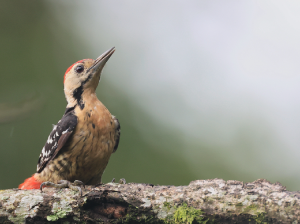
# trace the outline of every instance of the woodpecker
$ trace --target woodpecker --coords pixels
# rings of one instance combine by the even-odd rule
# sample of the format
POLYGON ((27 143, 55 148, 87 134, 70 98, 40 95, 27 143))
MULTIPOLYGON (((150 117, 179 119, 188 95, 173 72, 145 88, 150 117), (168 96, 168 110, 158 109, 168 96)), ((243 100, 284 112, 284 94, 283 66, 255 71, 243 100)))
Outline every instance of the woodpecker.
POLYGON ((36 173, 19 185, 19 189, 40 189, 44 186, 65 187, 76 180, 80 183, 92 185, 101 183, 101 178, 110 158, 111 154, 117 150, 120 137, 120 125, 118 119, 110 113, 106 107, 98 99, 95 92, 100 80, 102 70, 108 60, 114 52, 116 48, 112 48, 95 59, 84 59, 77 62, 68 68, 64 76, 64 91, 67 102, 67 106, 64 115, 53 128, 39 156, 36 173))

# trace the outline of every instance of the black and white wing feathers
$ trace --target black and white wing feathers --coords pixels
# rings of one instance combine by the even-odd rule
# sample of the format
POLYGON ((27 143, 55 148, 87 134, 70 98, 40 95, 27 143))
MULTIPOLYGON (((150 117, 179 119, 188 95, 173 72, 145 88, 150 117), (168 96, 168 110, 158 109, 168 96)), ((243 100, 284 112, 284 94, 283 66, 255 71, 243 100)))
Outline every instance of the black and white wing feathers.
POLYGON ((59 121, 56 126, 55 124, 45 144, 40 155, 37 166, 37 173, 40 173, 44 168, 50 160, 51 160, 56 156, 59 151, 65 144, 75 128, 77 124, 77 118, 72 109, 67 108, 66 112, 60 121, 59 121))

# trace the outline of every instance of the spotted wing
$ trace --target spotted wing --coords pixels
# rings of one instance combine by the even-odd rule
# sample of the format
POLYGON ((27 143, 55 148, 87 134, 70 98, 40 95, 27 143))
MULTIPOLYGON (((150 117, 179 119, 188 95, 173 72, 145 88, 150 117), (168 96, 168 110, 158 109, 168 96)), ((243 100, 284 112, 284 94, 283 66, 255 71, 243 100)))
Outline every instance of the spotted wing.
POLYGON ((50 134, 45 145, 42 150, 41 154, 40 154, 37 166, 37 172, 40 173, 44 168, 50 160, 51 160, 56 156, 60 149, 64 146, 68 139, 71 135, 77 124, 77 118, 73 110, 68 110, 67 108, 66 112, 62 118, 57 124, 58 125, 54 125, 53 129, 50 134))
POLYGON ((120 139, 120 135, 121 131, 120 124, 118 120, 114 115, 113 118, 115 125, 115 144, 114 148, 113 153, 117 150, 119 143, 120 139))

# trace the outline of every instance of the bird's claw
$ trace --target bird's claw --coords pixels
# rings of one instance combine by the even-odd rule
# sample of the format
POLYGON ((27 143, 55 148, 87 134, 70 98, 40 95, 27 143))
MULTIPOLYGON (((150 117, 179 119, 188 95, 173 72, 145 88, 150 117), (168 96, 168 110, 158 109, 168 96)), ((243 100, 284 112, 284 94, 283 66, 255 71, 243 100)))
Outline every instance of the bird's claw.
POLYGON ((125 178, 121 178, 119 181, 119 184, 126 184, 126 182, 125 178))
POLYGON ((72 182, 65 180, 61 180, 56 184, 52 182, 43 182, 40 186, 40 188, 41 192, 43 187, 47 187, 64 188, 69 188, 76 191, 79 191, 81 197, 82 195, 82 191, 80 187, 81 186, 83 186, 85 189, 85 186, 83 182, 78 180, 75 180, 74 183, 70 183, 72 182))
POLYGON ((85 188, 85 184, 81 181, 79 180, 75 180, 73 183, 73 185, 78 186, 83 186, 83 188, 85 188))
MULTIPOLYGON (((121 178, 119 181, 119 184, 126 184, 126 182, 125 178, 121 178)), ((113 178, 111 182, 111 183, 115 183, 115 178, 113 178)))

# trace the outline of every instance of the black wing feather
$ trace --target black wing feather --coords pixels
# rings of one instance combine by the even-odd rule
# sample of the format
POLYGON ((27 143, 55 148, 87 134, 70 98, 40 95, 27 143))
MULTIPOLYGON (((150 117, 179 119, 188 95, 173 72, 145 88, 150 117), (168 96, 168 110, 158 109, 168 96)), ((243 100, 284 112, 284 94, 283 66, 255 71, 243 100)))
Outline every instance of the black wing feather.
POLYGON ((55 124, 45 144, 40 155, 37 166, 37 172, 40 173, 44 168, 50 160, 51 160, 56 156, 59 151, 65 144, 75 128, 77 124, 77 118, 75 114, 74 113, 74 108, 68 108, 67 107, 66 112, 60 121, 59 121, 56 126, 55 124))
POLYGON ((120 139, 121 129, 120 124, 117 118, 113 116, 113 118, 115 125, 116 129, 115 130, 115 145, 113 150, 113 154, 117 149, 119 144, 120 139))

